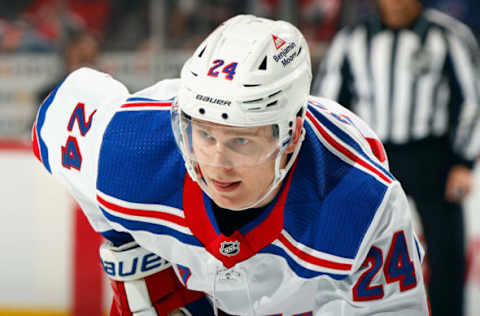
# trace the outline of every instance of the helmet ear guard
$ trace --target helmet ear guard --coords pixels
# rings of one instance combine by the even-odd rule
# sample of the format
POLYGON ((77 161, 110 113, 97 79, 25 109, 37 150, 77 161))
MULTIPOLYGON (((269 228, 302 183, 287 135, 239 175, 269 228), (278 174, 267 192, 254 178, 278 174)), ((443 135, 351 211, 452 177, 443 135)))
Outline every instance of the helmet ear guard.
MULTIPOLYGON (((297 115, 304 116, 312 77, 309 50, 306 42, 299 30, 288 22, 271 20, 248 15, 239 15, 226 21, 209 35, 184 65, 181 74, 181 87, 177 96, 176 105, 172 107, 172 123, 177 143, 181 150, 190 176, 199 183, 203 190, 208 194, 208 190, 199 170, 198 163, 192 160, 185 145, 189 137, 182 132, 180 114, 196 119, 222 125, 244 128, 272 125, 279 139, 280 147, 277 154, 275 165, 275 175, 270 192, 278 186, 296 158, 301 142, 301 138, 286 167, 282 168, 281 161, 291 140, 296 127, 297 115)), ((257 206, 259 202, 247 207, 257 206)))

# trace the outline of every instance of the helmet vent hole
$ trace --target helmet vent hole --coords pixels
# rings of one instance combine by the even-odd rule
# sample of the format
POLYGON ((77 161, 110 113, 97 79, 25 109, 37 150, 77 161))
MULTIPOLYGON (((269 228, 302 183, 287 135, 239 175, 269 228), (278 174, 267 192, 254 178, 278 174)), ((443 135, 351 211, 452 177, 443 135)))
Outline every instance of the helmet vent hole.
POLYGON ((263 98, 258 98, 260 99, 257 99, 245 101, 241 102, 245 104, 258 102, 263 100, 263 98))
POLYGON ((275 105, 279 102, 276 100, 272 102, 267 104, 266 107, 270 107, 275 105))
POLYGON ((263 60, 258 69, 261 70, 267 70, 267 56, 265 56, 263 60))
POLYGON ((227 118, 228 120, 228 114, 226 113, 222 113, 221 117, 226 120, 227 118))
POLYGON ((197 74, 192 71, 191 72, 194 76, 198 76, 198 74, 197 74))
POLYGON ((205 109, 203 108, 201 108, 197 111, 199 111, 199 113, 203 115, 204 113, 205 115, 205 109))
POLYGON ((248 108, 248 111, 256 111, 261 110, 261 107, 255 107, 251 108, 248 108))
POLYGON ((300 55, 300 54, 302 50, 302 48, 301 45, 297 53, 297 56, 300 55))
POLYGON ((281 91, 282 93, 282 90, 278 90, 280 91, 275 92, 272 94, 268 96, 270 98, 280 93, 281 91))
POLYGON ((244 87, 255 87, 260 86, 260 84, 244 84, 244 87))
POLYGON ((293 121, 289 121, 289 127, 292 127, 293 125, 293 121))
POLYGON ((202 57, 205 50, 206 50, 206 45, 201 51, 198 56, 200 59, 202 57))

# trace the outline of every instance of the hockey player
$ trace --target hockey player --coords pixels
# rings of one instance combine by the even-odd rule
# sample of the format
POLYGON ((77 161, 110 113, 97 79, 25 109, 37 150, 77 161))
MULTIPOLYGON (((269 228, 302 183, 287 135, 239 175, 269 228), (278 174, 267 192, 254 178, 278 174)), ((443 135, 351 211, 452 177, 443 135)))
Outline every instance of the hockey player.
POLYGON ((223 23, 202 43, 183 67, 180 79, 162 81, 140 92, 131 95, 123 85, 106 74, 84 68, 70 74, 46 99, 40 109, 33 130, 33 146, 36 155, 48 171, 55 175, 69 188, 95 229, 110 241, 100 248, 101 260, 115 293, 110 315, 350 315, 427 315, 428 311, 420 264, 423 253, 415 238, 405 196, 400 185, 390 174, 383 148, 371 130, 356 116, 332 101, 308 96, 311 78, 310 52, 301 33, 289 23, 248 16, 237 16, 223 23))

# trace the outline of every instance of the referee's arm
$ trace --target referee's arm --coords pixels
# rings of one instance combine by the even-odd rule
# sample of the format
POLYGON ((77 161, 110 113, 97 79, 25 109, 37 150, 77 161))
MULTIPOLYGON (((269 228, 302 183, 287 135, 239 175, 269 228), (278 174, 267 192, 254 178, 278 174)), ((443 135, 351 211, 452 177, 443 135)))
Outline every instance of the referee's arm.
POLYGON ((311 93, 312 95, 324 97, 330 99, 335 100, 343 106, 351 109, 353 97, 352 85, 354 84, 351 68, 348 56, 348 43, 351 31, 348 27, 338 32, 330 45, 324 58, 320 64, 314 81, 312 85, 311 93))
POLYGON ((449 135, 456 164, 461 164, 471 169, 477 156, 480 151, 480 123, 479 76, 480 74, 479 61, 480 52, 476 43, 472 36, 459 37, 449 33, 447 39, 449 47, 446 66, 447 77, 451 92, 449 107, 450 126, 449 135))
POLYGON ((449 137, 451 144, 451 152, 453 159, 453 166, 449 174, 446 185, 445 196, 449 201, 460 202, 471 190, 473 179, 471 170, 480 150, 480 92, 478 80, 480 74, 479 51, 477 43, 469 30, 461 30, 465 36, 456 36, 452 33, 446 35, 449 47, 446 66, 446 71, 451 93, 449 107, 449 137))

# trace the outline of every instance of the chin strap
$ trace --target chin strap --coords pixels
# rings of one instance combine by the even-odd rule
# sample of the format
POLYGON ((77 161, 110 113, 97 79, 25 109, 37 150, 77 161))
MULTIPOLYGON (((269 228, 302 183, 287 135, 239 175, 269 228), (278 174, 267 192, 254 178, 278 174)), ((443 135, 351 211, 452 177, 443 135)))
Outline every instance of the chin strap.
POLYGON ((247 207, 239 209, 240 210, 256 207, 266 199, 281 183, 295 162, 301 147, 303 141, 305 136, 305 130, 303 127, 302 129, 299 141, 294 151, 288 160, 286 166, 282 169, 280 168, 281 158, 284 152, 284 149, 277 155, 275 163, 275 177, 269 190, 257 201, 251 205, 247 207))

